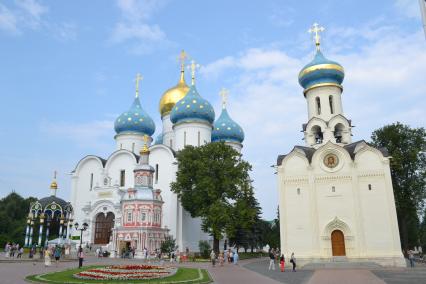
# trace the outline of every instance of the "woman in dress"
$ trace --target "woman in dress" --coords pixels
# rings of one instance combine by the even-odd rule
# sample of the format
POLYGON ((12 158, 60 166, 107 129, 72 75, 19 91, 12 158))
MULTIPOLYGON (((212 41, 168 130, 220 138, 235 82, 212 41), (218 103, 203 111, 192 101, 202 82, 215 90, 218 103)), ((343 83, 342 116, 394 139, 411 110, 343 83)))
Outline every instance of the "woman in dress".
POLYGON ((280 266, 281 272, 284 272, 285 268, 285 258, 283 253, 280 258, 280 266))
POLYGON ((45 249, 44 257, 45 267, 51 266, 51 262, 50 251, 49 249, 45 249))

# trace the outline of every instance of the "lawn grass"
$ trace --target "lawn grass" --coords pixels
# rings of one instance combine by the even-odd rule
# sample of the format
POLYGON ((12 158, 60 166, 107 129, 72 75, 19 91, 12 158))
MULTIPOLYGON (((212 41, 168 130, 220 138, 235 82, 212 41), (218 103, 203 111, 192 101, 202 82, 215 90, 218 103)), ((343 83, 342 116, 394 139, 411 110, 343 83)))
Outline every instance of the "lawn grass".
POLYGON ((106 283, 110 284, 115 283, 119 284, 124 283, 148 283, 153 284, 158 283, 195 283, 199 284, 204 283, 208 283, 213 282, 209 274, 206 270, 202 269, 192 268, 178 268, 178 271, 172 276, 159 279, 133 280, 86 280, 74 278, 73 274, 87 270, 92 268, 105 267, 103 266, 91 266, 80 269, 70 269, 62 271, 45 274, 28 276, 26 280, 37 283, 52 283, 50 284, 62 283, 60 284, 67 283, 79 284, 86 283, 106 283))

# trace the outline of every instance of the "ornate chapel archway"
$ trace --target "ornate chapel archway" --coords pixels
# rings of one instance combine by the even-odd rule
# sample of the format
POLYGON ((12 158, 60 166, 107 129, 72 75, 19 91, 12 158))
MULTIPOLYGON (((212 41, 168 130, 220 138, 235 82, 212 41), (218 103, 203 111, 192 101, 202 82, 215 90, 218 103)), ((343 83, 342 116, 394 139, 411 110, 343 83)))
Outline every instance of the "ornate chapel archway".
POLYGON ((95 229, 94 244, 108 244, 110 241, 111 236, 113 227, 114 227, 114 221, 115 215, 111 212, 106 213, 108 214, 100 213, 96 215, 95 224, 95 229))

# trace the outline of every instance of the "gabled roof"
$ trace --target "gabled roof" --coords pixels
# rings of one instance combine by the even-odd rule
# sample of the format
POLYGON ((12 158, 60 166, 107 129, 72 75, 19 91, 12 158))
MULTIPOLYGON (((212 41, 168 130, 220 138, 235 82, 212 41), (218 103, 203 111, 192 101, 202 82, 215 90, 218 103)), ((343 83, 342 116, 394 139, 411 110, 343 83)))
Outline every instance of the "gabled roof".
MULTIPOLYGON (((373 148, 377 149, 381 152, 384 157, 388 157, 389 155, 387 149, 383 147, 377 148, 372 145, 364 140, 360 140, 344 146, 343 147, 349 154, 352 160, 354 160, 355 156, 355 150, 358 145, 362 143, 364 143, 373 148)), ((296 149, 302 150, 310 163, 314 154, 317 149, 313 148, 314 147, 299 146, 295 146, 291 152, 290 153, 294 151, 296 149)), ((281 165, 283 160, 288 154, 284 155, 278 155, 277 160, 277 166, 281 165)))

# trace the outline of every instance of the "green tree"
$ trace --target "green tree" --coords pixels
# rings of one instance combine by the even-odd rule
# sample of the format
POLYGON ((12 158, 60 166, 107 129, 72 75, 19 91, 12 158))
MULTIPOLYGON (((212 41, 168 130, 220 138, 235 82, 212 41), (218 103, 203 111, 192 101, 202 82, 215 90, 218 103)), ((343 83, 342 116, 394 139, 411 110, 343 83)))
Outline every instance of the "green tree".
POLYGON ((166 253, 170 255, 173 251, 177 250, 178 246, 176 244, 176 239, 175 239, 170 236, 168 237, 166 237, 164 241, 161 243, 161 247, 160 249, 162 253, 166 253))
POLYGON ((205 240, 200 240, 199 243, 199 249, 201 257, 206 259, 209 258, 210 254, 210 250, 211 248, 209 242, 205 240))
POLYGON ((35 201, 36 199, 31 197, 25 199, 18 194, 13 192, 8 195, 0 200, 0 246, 1 248, 5 246, 6 242, 14 242, 23 245, 25 236, 26 220, 28 213, 30 203, 35 201))
POLYGON ((385 147, 392 158, 390 166, 394 192, 399 227, 402 247, 406 249, 418 244, 418 229, 419 222, 418 215, 424 207, 426 195, 426 132, 424 128, 411 128, 398 122, 374 131, 372 135, 372 144, 378 148, 385 147))
POLYGON ((244 207, 245 202, 244 198, 248 196, 252 188, 250 184, 249 173, 251 169, 250 164, 242 159, 240 153, 223 143, 210 143, 199 147, 187 146, 177 154, 178 172, 177 170, 176 182, 171 183, 171 190, 178 195, 184 209, 188 211, 192 217, 201 217, 203 230, 213 236, 213 248, 217 253, 219 250, 219 241, 225 233, 231 238, 235 232, 234 226, 235 222, 233 215, 237 213, 240 218, 240 223, 246 226, 244 223, 250 214, 250 209, 244 207))

